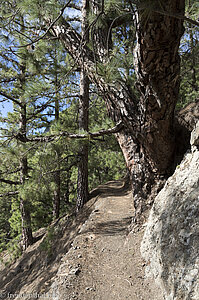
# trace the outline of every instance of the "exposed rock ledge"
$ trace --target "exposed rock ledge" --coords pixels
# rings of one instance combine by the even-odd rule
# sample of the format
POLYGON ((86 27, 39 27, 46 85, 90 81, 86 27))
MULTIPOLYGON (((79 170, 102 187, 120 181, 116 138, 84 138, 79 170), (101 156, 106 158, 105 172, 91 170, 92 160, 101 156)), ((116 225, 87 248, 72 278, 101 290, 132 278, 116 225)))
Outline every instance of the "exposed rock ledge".
POLYGON ((199 300, 199 148, 199 120, 197 125, 191 136, 192 151, 186 155, 180 166, 177 167, 175 173, 170 177, 161 191, 156 198, 150 214, 141 247, 141 251, 142 255, 147 262, 145 271, 147 276, 152 276, 163 291, 165 300, 199 300))

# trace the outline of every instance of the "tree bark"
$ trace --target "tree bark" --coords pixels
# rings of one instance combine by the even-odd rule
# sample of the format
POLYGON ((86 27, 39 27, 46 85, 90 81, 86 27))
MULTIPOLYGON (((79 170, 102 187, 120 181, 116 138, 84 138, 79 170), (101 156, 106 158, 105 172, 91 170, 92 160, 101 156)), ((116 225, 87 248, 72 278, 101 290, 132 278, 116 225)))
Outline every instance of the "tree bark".
MULTIPOLYGON (((180 40, 183 33, 183 23, 181 19, 157 13, 151 10, 147 16, 142 9, 138 7, 136 19, 137 46, 135 50, 135 66, 137 78, 137 88, 141 97, 137 99, 129 86, 124 86, 123 82, 117 81, 109 83, 96 70, 96 61, 104 64, 108 63, 106 49, 107 41, 104 43, 108 28, 103 27, 103 39, 95 33, 95 39, 98 46, 97 52, 94 53, 85 46, 81 44, 79 35, 64 20, 62 28, 56 25, 53 29, 53 33, 58 36, 66 49, 79 64, 85 68, 90 81, 96 84, 100 93, 104 98, 110 115, 114 121, 122 121, 125 127, 117 135, 118 140, 126 160, 130 173, 135 206, 138 215, 144 210, 147 204, 147 199, 150 194, 153 195, 161 188, 163 182, 172 173, 175 152, 174 110, 178 98, 180 74, 180 62, 178 51, 180 40), (77 58, 76 53, 81 50, 82 55, 77 58), (154 184, 159 181, 159 186, 154 184)), ((177 14, 184 15, 185 4, 183 0, 166 0, 163 7, 166 11, 170 10, 172 14, 177 14)))
MULTIPOLYGON (((58 171, 55 171, 54 175, 54 179, 55 187, 53 195, 53 218, 55 219, 59 218, 60 210, 60 205, 61 187, 61 181, 60 162, 60 150, 58 149, 56 149, 56 156, 57 166, 56 166, 58 171)), ((59 101, 58 92, 56 92, 55 101, 55 122, 58 122, 59 120, 59 101)), ((56 72, 55 77, 55 90, 57 91, 59 86, 58 81, 58 76, 56 72)), ((56 61, 55 62, 55 69, 57 72, 56 67, 56 61)), ((55 61, 56 59, 56 57, 55 56, 55 61)))
MULTIPOLYGON (((23 250, 26 250, 28 246, 33 244, 32 227, 31 225, 30 208, 27 200, 23 199, 23 197, 20 197, 20 209, 21 213, 22 229, 22 246, 23 250)), ((21 170, 21 185, 23 186, 25 182, 26 178, 28 174, 28 168, 27 159, 26 157, 22 157, 20 162, 21 170)))
MULTIPOLYGON (((136 25, 137 45, 135 51, 135 66, 137 78, 137 88, 140 93, 140 97, 138 105, 138 117, 140 126, 138 138, 137 149, 139 158, 131 171, 132 183, 134 187, 134 195, 135 207, 142 212, 145 202, 141 199, 146 199, 148 194, 152 193, 152 188, 157 181, 159 184, 156 188, 156 192, 161 188, 161 184, 172 172, 174 167, 175 151, 175 146, 174 111, 178 99, 180 79, 180 60, 178 52, 181 37, 184 31, 183 25, 182 21, 176 18, 150 12, 148 16, 141 9, 137 11, 136 20, 136 25), (140 171, 135 169, 140 165, 140 171)), ((163 6, 164 11, 169 9, 174 14, 184 14, 184 1, 166 1, 163 6)))
MULTIPOLYGON (((19 65, 20 69, 20 74, 19 78, 21 95, 20 100, 20 114, 19 133, 22 150, 22 152, 20 156, 20 182, 22 187, 24 187, 26 181, 28 176, 28 163, 27 156, 24 152, 24 146, 26 142, 27 130, 27 109, 26 100, 24 96, 26 79, 26 63, 24 59, 20 59, 19 65)), ((26 250, 29 245, 33 244, 33 239, 31 221, 29 202, 28 200, 23 198, 24 197, 20 195, 20 208, 21 212, 22 230, 22 246, 23 250, 26 250)), ((24 29, 23 26, 21 30, 23 34, 24 29)), ((21 19, 23 25, 23 20, 21 17, 21 19)))
MULTIPOLYGON (((55 171, 54 178, 55 187, 53 195, 53 218, 55 219, 59 218, 60 210, 60 198, 61 184, 60 171, 55 171)), ((57 160, 58 160, 57 165, 57 166, 59 170, 59 154, 57 160)))
MULTIPOLYGON (((77 184, 77 193, 76 210, 79 211, 88 200, 88 146, 87 141, 80 146, 79 151, 78 177, 77 184)), ((88 122, 89 100, 89 80, 85 70, 84 66, 85 65, 81 66, 80 79, 80 86, 79 109, 79 130, 83 130, 88 132, 88 122)), ((82 0, 82 24, 81 22, 82 29, 81 36, 82 34, 82 39, 85 44, 89 42, 88 23, 88 16, 89 0, 82 0)))
MULTIPOLYGON (((29 204, 27 199, 24 199, 21 195, 20 198, 20 209, 21 213, 22 229, 22 246, 23 250, 26 250, 28 246, 32 244, 33 242, 32 229, 31 222, 30 209, 29 204)), ((27 156, 22 153, 20 160, 20 182, 22 187, 23 187, 28 176, 28 165, 27 156)), ((26 104, 24 103, 21 108, 20 121, 20 134, 25 138, 22 140, 26 140, 26 104)))

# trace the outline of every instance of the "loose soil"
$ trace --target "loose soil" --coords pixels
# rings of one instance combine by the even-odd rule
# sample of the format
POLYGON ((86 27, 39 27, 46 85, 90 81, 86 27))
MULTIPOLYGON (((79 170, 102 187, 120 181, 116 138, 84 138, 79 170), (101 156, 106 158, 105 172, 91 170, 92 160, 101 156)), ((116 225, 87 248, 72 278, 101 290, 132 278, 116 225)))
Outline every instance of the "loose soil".
MULTIPOLYGON (((0 298, 5 299, 10 299, 11 295, 15 294, 21 299, 49 298, 59 300, 126 300, 163 300, 161 293, 152 280, 145 278, 144 272, 145 264, 140 254, 140 244, 143 236, 144 228, 142 225, 137 232, 129 232, 129 227, 134 211, 131 193, 126 186, 123 181, 111 181, 92 192, 99 195, 89 201, 78 217, 74 219, 66 217, 60 220, 54 227, 56 234, 50 252, 47 253, 42 249, 41 244, 45 237, 41 238, 33 246, 29 247, 20 259, 14 264, 1 270, 0 293, 0 298)), ((40 234, 43 234, 42 229, 40 234)))

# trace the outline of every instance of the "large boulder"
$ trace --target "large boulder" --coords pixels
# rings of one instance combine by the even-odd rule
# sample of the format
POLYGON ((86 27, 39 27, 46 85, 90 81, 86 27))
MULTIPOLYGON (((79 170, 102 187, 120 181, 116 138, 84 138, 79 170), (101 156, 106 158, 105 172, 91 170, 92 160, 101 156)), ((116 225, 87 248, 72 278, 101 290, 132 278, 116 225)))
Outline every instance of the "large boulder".
POLYGON ((141 251, 142 255, 146 261, 146 267, 145 271, 147 276, 152 276, 163 291, 165 300, 199 300, 199 151, 198 147, 199 133, 199 121, 191 136, 191 140, 192 150, 186 154, 184 159, 181 164, 177 167, 175 172, 168 180, 165 185, 156 198, 149 217, 141 246, 141 251))

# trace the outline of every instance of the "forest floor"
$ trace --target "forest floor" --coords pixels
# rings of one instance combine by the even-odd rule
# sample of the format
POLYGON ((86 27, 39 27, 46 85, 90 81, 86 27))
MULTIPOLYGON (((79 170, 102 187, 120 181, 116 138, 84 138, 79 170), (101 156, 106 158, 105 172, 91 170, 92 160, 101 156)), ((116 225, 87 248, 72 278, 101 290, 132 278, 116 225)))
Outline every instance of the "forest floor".
POLYGON ((12 298, 8 295, 15 294, 24 299, 35 299, 34 292, 40 299, 52 298, 58 300, 144 300, 163 300, 161 293, 152 280, 145 277, 144 271, 145 265, 140 253, 140 245, 144 231, 144 226, 140 227, 136 232, 129 232, 129 227, 134 211, 131 193, 125 186, 123 181, 112 181, 98 188, 99 195, 89 201, 86 206, 81 217, 76 219, 72 226, 68 224, 64 234, 56 243, 53 249, 53 254, 49 262, 46 258, 46 254, 38 250, 41 241, 30 247, 26 253, 14 264, 1 270, 2 275, 2 279, 0 283, 0 298, 5 299, 12 298))

